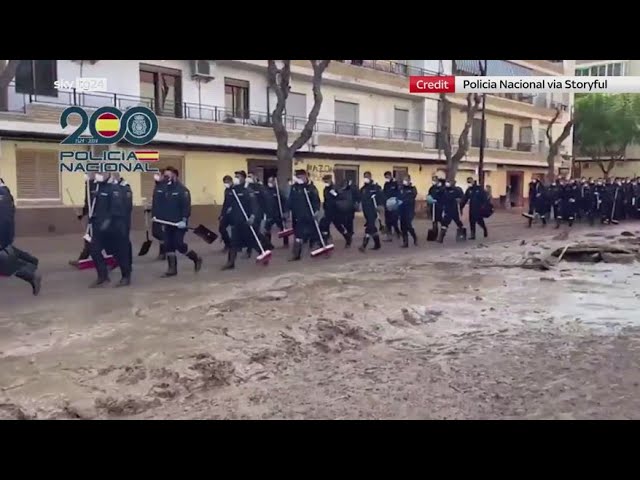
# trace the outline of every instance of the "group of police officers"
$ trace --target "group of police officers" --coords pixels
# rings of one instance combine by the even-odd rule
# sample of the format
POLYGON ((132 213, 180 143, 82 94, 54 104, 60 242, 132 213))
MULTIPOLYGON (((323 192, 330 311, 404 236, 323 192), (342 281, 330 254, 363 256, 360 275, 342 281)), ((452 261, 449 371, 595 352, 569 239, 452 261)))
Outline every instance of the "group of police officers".
POLYGON ((539 219, 544 227, 552 216, 557 229, 564 222, 571 226, 577 221, 585 221, 592 225, 598 222, 604 224, 614 224, 625 219, 635 219, 640 218, 640 178, 597 178, 565 179, 561 178, 550 183, 546 183, 541 179, 534 179, 529 185, 529 208, 528 213, 524 214, 528 219, 528 224, 530 228, 535 220, 539 219))
MULTIPOLYGON (((284 247, 289 247, 289 231, 293 237, 290 261, 301 260, 305 244, 310 248, 331 243, 331 226, 344 238, 346 248, 352 247, 355 213, 361 211, 365 220, 364 233, 359 250, 364 253, 371 243, 373 251, 381 248, 381 233, 387 242, 392 242, 395 234, 404 249, 409 247, 409 238, 417 246, 418 236, 413 225, 418 193, 409 175, 399 181, 389 172, 385 172, 382 186, 375 181, 370 172, 365 172, 360 189, 350 178, 337 183, 332 175, 324 175, 323 200, 305 170, 297 170, 283 192, 276 177, 270 177, 264 185, 256 175, 242 171, 223 177, 224 201, 219 219, 219 233, 228 257, 223 270, 234 269, 238 253, 245 252, 245 257, 272 249, 274 228, 280 233, 284 247)), ((88 175, 84 207, 78 218, 88 218, 84 247, 78 259, 69 263, 76 265, 91 258, 98 276, 90 286, 96 288, 110 283, 110 268, 106 260, 112 256, 120 270, 121 278, 116 286, 128 286, 131 282, 133 256, 130 235, 133 204, 131 187, 117 173, 88 175)), ((535 178, 529 186, 528 226, 539 218, 544 226, 553 214, 557 228, 563 221, 571 225, 575 220, 584 219, 593 224, 597 220, 606 224, 640 216, 640 179, 560 179, 547 185, 535 178)), ((179 171, 171 166, 155 176, 152 206, 144 212, 152 221, 152 235, 160 242, 158 259, 168 262, 164 277, 177 276, 177 253, 184 255, 193 263, 196 273, 202 268, 202 257, 185 243, 191 212, 190 191, 180 180, 179 171)), ((430 216, 437 234, 435 240, 442 243, 452 223, 463 230, 462 212, 468 204, 470 239, 475 239, 478 225, 485 237, 489 236, 485 221, 493 212, 490 195, 472 178, 468 178, 466 190, 449 180, 433 177, 427 196, 430 216)), ((34 296, 40 291, 41 277, 37 271, 38 259, 14 246, 15 204, 9 188, 0 180, 0 274, 18 277, 31 284, 34 296)))

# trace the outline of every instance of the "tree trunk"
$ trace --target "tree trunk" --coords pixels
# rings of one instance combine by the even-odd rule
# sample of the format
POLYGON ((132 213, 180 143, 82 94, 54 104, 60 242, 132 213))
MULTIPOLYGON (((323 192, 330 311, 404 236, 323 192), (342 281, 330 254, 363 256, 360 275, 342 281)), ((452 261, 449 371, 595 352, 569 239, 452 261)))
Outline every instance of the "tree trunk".
POLYGON ((291 68, 291 60, 283 60, 282 67, 278 67, 275 60, 268 60, 268 77, 269 87, 275 92, 277 101, 271 116, 272 125, 277 144, 277 162, 279 187, 284 190, 288 187, 286 179, 291 178, 293 171, 293 157, 298 150, 311 139, 320 111, 323 100, 321 89, 323 74, 331 60, 310 60, 313 70, 312 88, 314 99, 314 103, 306 122, 299 136, 289 146, 289 136, 284 116, 288 96, 290 88, 291 68))
POLYGON ((548 141, 549 149, 547 156, 548 171, 547 172, 547 181, 552 183, 555 178, 555 160, 559 152, 561 144, 569 137, 574 123, 574 119, 569 120, 565 125, 562 132, 558 138, 554 140, 552 133, 552 127, 557 121, 561 112, 560 108, 556 108, 556 112, 553 118, 548 125, 546 131, 546 136, 548 141))
POLYGON ((15 76, 20 60, 10 60, 6 64, 4 60, 0 62, 0 111, 4 111, 8 110, 8 86, 15 76))
POLYGON ((618 159, 612 158, 607 161, 606 166, 604 160, 598 160, 598 164, 603 173, 605 177, 605 178, 609 178, 609 174, 611 171, 615 166, 618 159))

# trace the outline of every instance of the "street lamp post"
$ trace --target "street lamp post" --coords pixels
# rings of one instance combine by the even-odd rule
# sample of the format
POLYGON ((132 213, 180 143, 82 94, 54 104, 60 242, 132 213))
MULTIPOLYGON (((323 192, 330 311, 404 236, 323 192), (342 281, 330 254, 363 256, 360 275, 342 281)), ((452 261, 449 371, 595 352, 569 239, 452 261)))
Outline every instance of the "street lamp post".
MULTIPOLYGON (((479 151, 478 177, 480 186, 483 188, 485 187, 484 160, 485 137, 486 135, 485 116, 486 94, 487 93, 483 93, 482 96, 481 119, 481 135, 479 151)), ((487 74, 487 66, 488 60, 484 60, 484 68, 482 72, 485 77, 487 74)))

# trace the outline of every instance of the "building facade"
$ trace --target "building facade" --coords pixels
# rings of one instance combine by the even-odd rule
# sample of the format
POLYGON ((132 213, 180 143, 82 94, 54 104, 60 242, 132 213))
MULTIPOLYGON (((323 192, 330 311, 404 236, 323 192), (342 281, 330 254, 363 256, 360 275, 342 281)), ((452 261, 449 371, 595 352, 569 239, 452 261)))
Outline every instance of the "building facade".
MULTIPOLYGON (((267 83, 267 60, 76 60, 22 61, 8 92, 8 111, 0 112, 0 175, 11 188, 17 201, 19 229, 23 234, 78 231, 79 226, 72 209, 83 202, 83 175, 59 172, 59 155, 62 141, 79 123, 70 118, 71 125, 63 131, 59 122, 63 109, 74 104, 89 109, 110 105, 122 110, 139 104, 152 108, 159 116, 159 132, 149 147, 160 152, 160 166, 175 165, 192 194, 193 214, 198 222, 210 223, 216 219, 223 198, 222 177, 241 169, 255 172, 263 178, 277 173, 275 154, 276 145, 269 114, 277 102, 267 83), (107 92, 82 92, 64 87, 77 78, 107 78, 107 92)), ((445 161, 439 142, 438 96, 409 94, 408 75, 451 74, 474 75, 477 61, 453 60, 333 60, 324 75, 322 91, 324 99, 313 137, 295 156, 293 168, 306 168, 317 183, 329 172, 338 180, 350 178, 360 183, 363 173, 368 170, 380 182, 385 171, 394 171, 398 177, 410 174, 423 200, 433 175, 444 171, 445 161)), ((530 177, 546 172, 546 145, 543 132, 559 107, 562 113, 553 131, 558 136, 570 111, 572 99, 546 96, 486 95, 485 177, 495 199, 522 205, 530 177)), ((312 70, 309 61, 294 60, 285 120, 292 138, 301 130, 314 103, 311 88, 312 70)), ((546 61, 489 61, 488 75, 560 75, 573 71, 572 60, 559 64, 546 61)), ((125 175, 134 192, 136 226, 142 225, 144 205, 150 202, 153 182, 151 174, 133 173, 125 175)), ((460 182, 477 174, 480 118, 473 122, 471 147, 456 179, 460 182)), ((451 95, 452 107, 451 134, 461 131, 466 120, 464 95, 451 95)), ((561 153, 571 154, 570 143, 561 153)), ((279 172, 288 178, 292 172, 279 172)))
MULTIPOLYGON (((575 67, 575 75, 580 76, 640 76, 640 60, 577 60, 575 67)), ((609 173, 609 177, 633 177, 640 176, 640 145, 636 144, 632 144, 626 148, 624 160, 618 161, 609 173)), ((574 169, 577 175, 587 177, 602 177, 604 174, 597 161, 581 155, 577 147, 574 162, 574 169)), ((605 166, 609 161, 604 159, 605 166)))

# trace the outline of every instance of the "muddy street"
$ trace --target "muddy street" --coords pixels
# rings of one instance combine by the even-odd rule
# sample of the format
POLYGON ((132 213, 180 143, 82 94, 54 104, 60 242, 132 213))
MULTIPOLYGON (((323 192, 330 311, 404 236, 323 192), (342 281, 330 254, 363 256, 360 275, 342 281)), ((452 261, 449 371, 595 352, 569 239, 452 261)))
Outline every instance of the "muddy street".
POLYGON ((637 251, 640 235, 636 223, 595 231, 575 231, 567 238, 554 232, 538 232, 525 240, 515 237, 442 249, 432 248, 363 256, 339 254, 329 262, 304 260, 304 275, 283 264, 258 271, 246 265, 228 277, 205 273, 198 282, 179 282, 193 272, 184 271, 171 283, 155 281, 116 294, 81 290, 67 274, 53 272, 53 293, 36 300, 18 293, 11 300, 1 291, 4 308, 0 315, 0 418, 119 418, 310 419, 625 418, 640 418, 640 262, 586 261, 570 256, 548 270, 519 268, 525 258, 542 257, 569 244, 598 241, 637 251))

